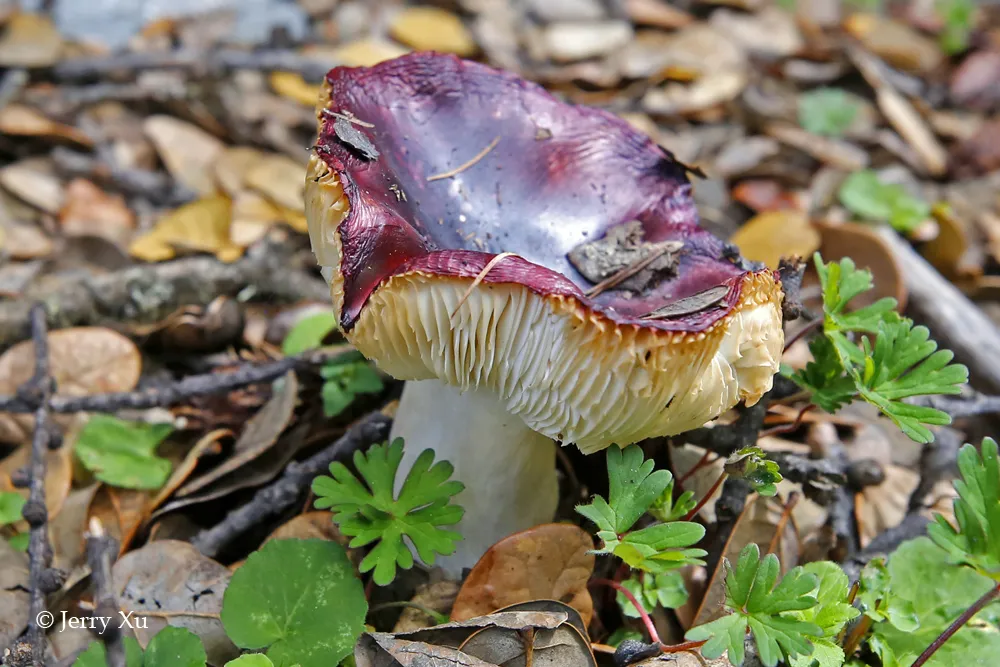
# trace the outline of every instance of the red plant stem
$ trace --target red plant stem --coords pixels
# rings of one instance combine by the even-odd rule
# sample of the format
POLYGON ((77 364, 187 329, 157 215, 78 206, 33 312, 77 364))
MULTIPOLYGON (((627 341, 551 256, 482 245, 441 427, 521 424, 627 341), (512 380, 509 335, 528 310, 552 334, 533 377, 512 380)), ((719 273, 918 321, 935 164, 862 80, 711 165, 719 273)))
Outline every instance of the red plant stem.
POLYGON ((785 424, 766 429, 759 433, 759 437, 771 436, 794 431, 801 425, 804 415, 816 408, 816 404, 808 404, 800 410, 795 420, 790 424, 785 424))
POLYGON ((696 472, 707 464, 708 460, 712 453, 711 450, 707 450, 695 465, 691 468, 681 477, 677 481, 678 486, 680 486, 696 472))
POLYGON ((791 338, 785 342, 783 350, 787 351, 794 343, 798 341, 818 327, 823 323, 824 319, 823 317, 817 317, 817 318, 808 323, 791 338))
POLYGON ((950 624, 948 628, 921 653, 911 667, 920 667, 926 663, 935 652, 976 614, 1000 594, 1000 583, 986 593, 950 624))
POLYGON ((601 578, 591 579, 590 583, 611 587, 620 593, 635 607, 641 618, 653 643, 662 645, 653 621, 643 606, 630 591, 621 584, 612 580, 601 578))
POLYGON ((666 646, 668 645, 661 646, 661 653, 675 653, 694 650, 699 648, 705 644, 708 640, 702 640, 700 641, 690 641, 679 644, 666 646))
POLYGON ((728 476, 724 471, 709 490, 699 501, 696 506, 683 517, 682 521, 689 521, 699 512, 719 488, 728 476))
POLYGON ((863 616, 854 627, 844 642, 843 647, 845 654, 848 658, 852 656, 857 649, 861 642, 872 626, 872 619, 868 616, 863 616))

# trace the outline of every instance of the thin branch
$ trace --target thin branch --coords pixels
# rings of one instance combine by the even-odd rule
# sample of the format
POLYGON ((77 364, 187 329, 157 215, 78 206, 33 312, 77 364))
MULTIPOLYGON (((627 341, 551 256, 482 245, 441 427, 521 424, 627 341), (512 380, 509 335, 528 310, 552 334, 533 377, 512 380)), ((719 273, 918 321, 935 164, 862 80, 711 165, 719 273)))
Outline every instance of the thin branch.
POLYGON ((457 167, 448 171, 430 176, 425 179, 429 182, 447 179, 459 174, 475 165, 493 150, 502 138, 498 135, 483 149, 468 161, 457 167))
POLYGON ((915 661, 911 667, 920 667, 925 664, 936 651, 974 616, 996 598, 1000 593, 1000 584, 997 584, 980 598, 956 619, 950 625, 915 661))
MULTIPOLYGON (((119 551, 118 541, 104 533, 103 527, 98 519, 92 517, 90 529, 86 544, 87 561, 90 568, 94 595, 94 617, 117 617, 119 609, 112 583, 111 566, 119 551)), ((107 667, 126 667, 126 656, 122 632, 117 624, 111 623, 105 625, 103 630, 98 631, 96 622, 93 627, 95 632, 104 643, 107 667)))
POLYGON ((282 475, 274 482, 258 491, 249 502, 232 511, 219 523, 211 528, 203 530, 192 538, 191 543, 206 556, 215 557, 231 542, 264 521, 282 514, 296 503, 303 491, 309 488, 314 477, 325 472, 333 461, 349 456, 357 450, 387 438, 391 421, 388 417, 376 411, 353 425, 341 438, 306 460, 289 464, 282 475))
POLYGON ((40 615, 46 611, 46 595, 61 587, 61 577, 49 567, 53 555, 48 541, 47 514, 45 492, 46 458, 50 437, 48 404, 53 390, 53 381, 49 374, 49 358, 45 308, 40 304, 34 304, 30 311, 31 332, 35 356, 34 376, 19 391, 22 400, 34 406, 35 422, 31 450, 29 497, 22 511, 30 527, 28 554, 29 558, 29 588, 30 602, 29 621, 26 636, 33 664, 43 664, 45 648, 45 630, 38 622, 40 615))
MULTIPOLYGON (((128 392, 75 396, 55 395, 50 400, 50 410, 57 413, 90 412, 114 412, 125 409, 135 410, 172 406, 195 397, 223 393, 253 384, 270 381, 284 375, 290 370, 346 361, 360 356, 356 350, 339 347, 326 350, 312 350, 302 354, 259 365, 248 363, 231 372, 221 373, 211 373, 189 376, 170 384, 128 392)), ((15 412, 30 412, 30 404, 18 397, 0 396, 0 411, 15 412)))

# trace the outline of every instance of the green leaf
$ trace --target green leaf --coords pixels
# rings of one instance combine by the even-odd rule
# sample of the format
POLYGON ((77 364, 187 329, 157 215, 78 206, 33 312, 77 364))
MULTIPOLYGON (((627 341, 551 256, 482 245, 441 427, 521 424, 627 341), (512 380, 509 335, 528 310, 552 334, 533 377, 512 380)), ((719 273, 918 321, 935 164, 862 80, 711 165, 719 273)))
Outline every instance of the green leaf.
POLYGON ((188 629, 168 625, 161 630, 150 640, 143 657, 143 667, 205 667, 207 663, 207 657, 201 639, 188 629))
POLYGON ((848 602, 850 584, 847 576, 840 566, 830 561, 819 561, 805 564, 802 570, 817 577, 818 587, 814 594, 817 600, 817 606, 795 613, 801 620, 814 623, 822 629, 825 638, 835 638, 846 623, 859 616, 861 612, 848 602))
POLYGON ((704 526, 693 522, 671 521, 650 526, 634 532, 628 532, 639 518, 655 504, 661 504, 673 481, 672 474, 666 470, 654 471, 654 460, 644 460, 641 448, 634 444, 624 449, 609 447, 606 455, 609 475, 609 501, 597 495, 590 504, 577 506, 576 511, 596 524, 598 528, 597 534, 604 545, 593 552, 614 554, 633 568, 656 574, 679 568, 689 564, 701 564, 700 558, 707 554, 703 550, 686 548, 698 543, 704 535, 704 526))
POLYGON ((745 479, 757 493, 763 496, 774 496, 777 492, 776 485, 783 480, 776 463, 767 459, 763 450, 755 446, 750 446, 739 450, 731 455, 724 465, 725 472, 731 476, 745 479))
POLYGON ((843 649, 837 644, 827 639, 812 639, 813 651, 810 655, 798 655, 790 659, 790 663, 792 667, 840 667, 844 665, 845 657, 843 649))
POLYGON ((321 374, 326 380, 322 388, 322 396, 325 416, 332 417, 338 415, 352 403, 358 393, 380 393, 384 388, 384 384, 380 376, 367 361, 358 361, 348 363, 327 365, 321 368, 321 374))
POLYGON ((938 15, 942 18, 944 25, 939 37, 939 42, 944 52, 949 55, 954 55, 967 51, 977 8, 975 0, 938 0, 936 6, 938 15))
MULTIPOLYGON (((887 622, 875 623, 869 645, 878 653, 880 646, 887 647, 900 667, 906 667, 963 612, 995 584, 992 580, 977 573, 971 568, 955 566, 948 553, 925 536, 901 544, 890 556, 888 566, 890 576, 889 587, 895 595, 909 602, 916 616, 917 630, 902 630, 887 622)), ((953 667, 957 665, 990 665, 995 663, 995 656, 1000 653, 1000 633, 996 628, 997 605, 990 605, 952 636, 927 663, 927 667, 953 667)))
POLYGON ((867 169, 852 173, 843 183, 838 193, 841 203, 853 213, 869 220, 888 223, 895 229, 903 233, 911 233, 923 222, 929 218, 931 211, 928 203, 910 196, 901 185, 881 182, 876 172, 867 169))
POLYGON ((862 108, 862 101, 856 96, 836 88, 818 88, 818 89, 801 94, 798 101, 798 119, 801 126, 808 131, 821 136, 840 137, 847 131, 862 108))
POLYGON ((959 496, 953 502, 954 513, 958 524, 957 528, 939 514, 935 516, 936 522, 928 527, 928 535, 938 546, 947 551, 954 561, 968 565, 984 576, 1000 582, 1000 463, 998 459, 998 445, 994 439, 988 437, 982 442, 981 453, 971 444, 966 444, 959 450, 958 463, 961 478, 953 484, 959 496))
POLYGON ((333 331, 337 329, 338 324, 336 315, 332 311, 322 312, 301 319, 286 336, 282 344, 282 352, 287 356, 296 355, 311 349, 321 347, 324 339, 333 331))
POLYGON ((265 654, 246 654, 226 663, 224 667, 275 667, 272 662, 265 654))
POLYGON ((817 576, 806 572, 802 567, 793 568, 779 581, 779 563, 776 555, 770 554, 761 559, 758 546, 752 542, 742 549, 735 568, 724 558, 726 596, 725 607, 730 614, 710 623, 690 629, 684 637, 691 641, 709 640, 702 648, 702 654, 709 659, 717 658, 727 651, 730 661, 739 667, 744 659, 743 640, 748 629, 752 632, 761 662, 767 667, 775 667, 780 660, 787 660, 797 655, 810 655, 813 649, 809 638, 823 637, 823 629, 815 623, 801 620, 793 613, 813 608, 818 604, 817 598, 810 594, 820 585, 817 576))
POLYGON ((22 495, 16 492, 0 492, 0 526, 16 523, 22 519, 22 510, 26 500, 22 495))
POLYGON ((343 547, 332 541, 322 540, 278 539, 267 542, 260 550, 253 553, 233 575, 224 595, 221 619, 227 635, 238 646, 245 649, 267 649, 267 656, 277 665, 299 664, 303 667, 323 667, 335 664, 350 654, 356 641, 364 631, 364 622, 368 607, 362 584, 357 577, 343 547))
POLYGON ((790 377, 797 385, 811 392, 811 401, 827 412, 834 413, 856 397, 858 392, 853 378, 847 374, 832 341, 826 336, 816 336, 810 341, 809 346, 813 359, 802 369, 791 374, 790 377))
MULTIPOLYGON (((73 663, 74 667, 107 667, 106 652, 103 642, 94 640, 90 643, 85 651, 80 654, 73 663)), ((136 640, 131 637, 124 637, 124 643, 126 658, 126 667, 143 667, 143 658, 142 649, 136 640)))
MULTIPOLYGON (((678 571, 655 575, 645 574, 634 576, 622 582, 623 586, 632 593, 648 612, 660 607, 673 609, 682 606, 687 600, 689 596, 684 580, 678 571)), ((626 617, 636 618, 640 616, 635 607, 620 591, 615 598, 626 617)))
POLYGON ((316 496, 315 506, 319 509, 331 508, 335 522, 343 534, 352 537, 351 547, 360 547, 379 541, 363 560, 359 568, 362 573, 374 570, 373 578, 378 585, 386 585, 395 578, 397 566, 407 570, 413 565, 413 556, 403 539, 407 537, 423 561, 432 566, 437 554, 448 555, 454 552, 455 544, 461 537, 458 533, 440 528, 459 523, 465 510, 450 500, 465 488, 460 482, 449 479, 453 473, 453 466, 444 460, 433 464, 434 452, 428 448, 419 455, 403 484, 398 496, 394 498, 394 484, 403 452, 403 440, 397 437, 392 444, 373 445, 367 453, 355 452, 354 464, 363 482, 353 475, 343 464, 336 462, 330 465, 331 476, 318 476, 311 487, 316 496))
POLYGON ((613 647, 617 648, 623 641, 628 640, 642 641, 643 637, 642 633, 626 627, 618 627, 604 642, 613 647))
POLYGON ((863 613, 877 622, 888 622, 904 632, 914 632, 919 626, 919 620, 913 607, 912 602, 895 594, 890 587, 890 574, 883 558, 876 558, 869 562, 861 572, 857 597, 863 613))
POLYGON ((674 501, 673 496, 674 481, 672 477, 670 482, 658 498, 649 509, 649 513, 655 518, 663 522, 677 521, 687 515, 697 504, 693 491, 685 491, 674 501))
POLYGON ((74 450, 81 463, 99 480, 116 487, 147 490, 155 490, 162 487, 171 473, 171 464, 169 460, 156 456, 155 452, 159 444, 173 432, 173 426, 169 424, 150 424, 135 422, 126 422, 107 415, 96 414, 91 417, 80 432, 75 445, 74 450))
POLYGON ((28 548, 30 540, 30 536, 29 533, 22 533, 13 536, 7 540, 12 548, 18 551, 26 552, 28 548))

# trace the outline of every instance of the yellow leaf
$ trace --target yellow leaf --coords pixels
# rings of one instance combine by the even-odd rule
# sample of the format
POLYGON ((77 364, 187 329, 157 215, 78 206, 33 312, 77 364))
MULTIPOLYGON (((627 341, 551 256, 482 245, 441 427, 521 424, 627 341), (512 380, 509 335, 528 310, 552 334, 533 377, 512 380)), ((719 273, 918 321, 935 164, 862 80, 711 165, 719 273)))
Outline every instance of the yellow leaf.
POLYGON ((251 191, 245 191, 237 193, 233 200, 232 217, 230 235, 233 242, 238 246, 247 247, 262 238, 273 225, 285 220, 285 214, 277 207, 259 194, 251 191))
POLYGON ((735 232, 730 241, 739 247, 741 254, 747 259, 765 263, 769 268, 777 269, 780 259, 795 256, 807 258, 819 247, 821 239, 819 232, 812 227, 805 212, 788 209, 782 209, 758 214, 735 232))
POLYGON ((176 249, 183 249, 215 253, 222 261, 232 261, 239 257, 241 251, 230 239, 231 201, 222 195, 199 200, 181 207, 163 217, 152 230, 136 239, 129 248, 130 254, 146 261, 161 261, 172 258, 176 249))
POLYGON ((391 23, 390 32, 393 38, 417 50, 430 50, 455 54, 466 57, 476 53, 477 47, 471 35, 458 16, 445 10, 433 7, 410 7, 397 14, 391 23))
POLYGON ((230 196, 235 198, 237 194, 245 189, 246 182, 245 178, 248 171, 266 155, 264 152, 248 146, 235 146, 226 148, 218 157, 213 164, 213 170, 216 182, 221 190, 230 196))
POLYGON ((332 62, 336 62, 351 67, 371 67, 383 61, 392 59, 408 53, 409 49, 395 43, 378 39, 362 39, 347 43, 336 48, 329 54, 332 62))
POLYGON ((19 13, 10 18, 0 42, 0 67, 48 67, 56 64, 62 55, 63 47, 62 39, 58 31, 49 18, 41 14, 19 13))
POLYGON ((286 156, 275 154, 267 156, 249 169, 245 175, 245 181, 248 186, 279 206, 297 211, 305 211, 304 193, 306 176, 306 166, 286 156))
POLYGON ((310 108, 316 107, 322 90, 322 86, 307 83, 299 74, 291 72, 273 72, 269 78, 270 84, 274 91, 284 97, 290 99, 310 108))
POLYGON ((203 197, 213 195, 216 191, 211 168, 214 163, 225 147, 221 141, 195 125, 167 115, 155 115, 146 119, 143 126, 146 134, 152 142, 165 165, 173 177, 203 197))

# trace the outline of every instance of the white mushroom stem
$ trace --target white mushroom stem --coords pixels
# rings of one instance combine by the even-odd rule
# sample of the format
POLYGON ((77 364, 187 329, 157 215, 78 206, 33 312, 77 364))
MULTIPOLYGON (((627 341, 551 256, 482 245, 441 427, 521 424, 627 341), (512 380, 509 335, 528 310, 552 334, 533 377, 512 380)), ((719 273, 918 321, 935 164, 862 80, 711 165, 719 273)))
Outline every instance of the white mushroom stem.
POLYGON ((391 438, 402 437, 405 441, 403 458, 397 480, 398 488, 420 453, 429 447, 435 451, 435 461, 447 460, 456 468, 453 477, 465 485, 465 490, 453 499, 466 509, 462 521, 454 528, 464 536, 453 555, 439 558, 434 562, 452 576, 459 576, 463 568, 473 566, 491 545, 511 534, 553 520, 558 500, 555 442, 529 428, 520 417, 510 414, 491 391, 471 390, 465 392, 437 380, 406 381, 390 434, 391 438))

